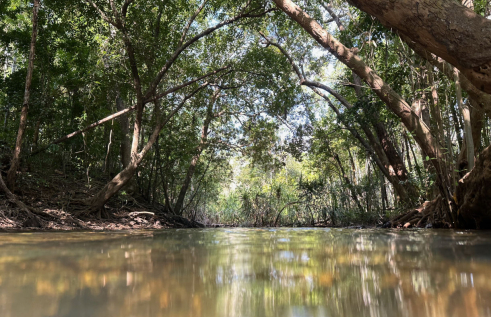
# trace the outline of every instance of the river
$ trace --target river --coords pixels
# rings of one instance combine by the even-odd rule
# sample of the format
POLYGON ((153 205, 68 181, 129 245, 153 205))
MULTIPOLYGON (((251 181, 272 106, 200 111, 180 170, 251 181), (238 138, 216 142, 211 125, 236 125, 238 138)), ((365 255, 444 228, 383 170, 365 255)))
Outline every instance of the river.
POLYGON ((0 234, 0 317, 45 317, 49 316, 92 317, 116 317, 249 316, 253 317, 270 316, 371 316, 375 317, 416 316, 491 316, 491 232, 436 230, 401 231, 332 229, 215 229, 189 230, 173 230, 111 233, 105 232, 6 233, 0 234))

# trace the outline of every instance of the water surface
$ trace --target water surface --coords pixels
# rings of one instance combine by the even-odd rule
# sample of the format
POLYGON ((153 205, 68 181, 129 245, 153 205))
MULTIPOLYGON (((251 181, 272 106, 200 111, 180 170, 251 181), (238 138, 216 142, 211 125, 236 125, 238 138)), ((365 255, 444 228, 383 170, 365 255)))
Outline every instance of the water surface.
POLYGON ((203 230, 172 230, 131 233, 32 233, 0 234, 0 317, 33 317, 60 316, 81 317, 228 316, 344 316, 388 316, 491 316, 491 232, 354 230, 336 229, 207 229, 203 230))

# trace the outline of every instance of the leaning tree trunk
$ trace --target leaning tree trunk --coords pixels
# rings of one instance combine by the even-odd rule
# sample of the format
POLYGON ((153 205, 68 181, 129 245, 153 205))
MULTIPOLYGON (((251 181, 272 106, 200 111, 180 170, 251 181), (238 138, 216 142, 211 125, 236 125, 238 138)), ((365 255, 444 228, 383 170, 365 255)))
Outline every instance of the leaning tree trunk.
POLYGON ((90 213, 101 210, 105 203, 120 190, 127 184, 128 184, 134 175, 139 165, 143 159, 146 154, 156 141, 159 134, 163 127, 163 125, 158 125, 154 130, 148 142, 139 153, 132 154, 131 160, 127 167, 125 168, 103 187, 90 201, 90 208, 85 212, 90 213))
POLYGON ((27 74, 26 78, 23 105, 21 111, 20 121, 17 136, 15 148, 14 150, 10 168, 7 174, 7 183, 10 189, 14 190, 17 171, 20 163, 20 155, 24 133, 26 128, 29 103, 35 56, 35 50, 38 26, 38 13, 40 4, 40 0, 34 0, 33 5, 32 28, 32 32, 27 74))
MULTIPOLYGON (((140 163, 156 141, 163 128, 176 113, 178 113, 189 99, 209 84, 207 82, 196 89, 182 100, 179 105, 174 108, 163 120, 157 117, 157 123, 147 142, 140 152, 137 152, 139 134, 137 132, 137 125, 135 125, 133 140, 131 161, 125 169, 124 169, 109 182, 91 199, 89 201, 90 206, 89 209, 83 212, 90 213, 101 210, 106 202, 130 181, 135 173, 140 163)), ((139 122, 141 124, 142 115, 136 117, 135 123, 139 122)))
MULTIPOLYGON (((378 142, 374 137, 367 124, 361 119, 359 123, 364 131, 369 141, 379 157, 383 161, 382 157, 386 158, 390 164, 385 165, 391 174, 398 178, 398 181, 404 182, 411 196, 417 196, 418 192, 414 185, 407 183, 408 177, 408 172, 402 159, 397 152, 393 143, 390 139, 384 125, 380 122, 377 113, 375 117, 370 117, 372 125, 377 133, 378 142)), ((353 85, 356 95, 359 100, 363 100, 364 96, 362 89, 362 82, 360 77, 356 73, 352 71, 354 85, 353 85)), ((333 10, 331 4, 322 4, 336 23, 340 32, 344 32, 345 28, 339 17, 333 10)), ((348 38, 346 45, 353 46, 351 39, 348 38)))
POLYGON ((397 30, 415 42, 419 43, 428 51, 442 58, 457 68, 480 90, 491 93, 491 21, 483 17, 456 1, 421 0, 417 1, 409 0, 349 0, 349 2, 365 12, 379 19, 380 22, 386 26, 397 30))
POLYGON ((429 129, 411 109, 407 102, 376 74, 357 54, 358 49, 354 48, 350 49, 345 46, 325 30, 313 19, 300 8, 290 0, 274 0, 277 6, 281 9, 307 31, 314 39, 367 83, 375 94, 387 105, 390 110, 400 118, 407 129, 411 132, 421 148, 430 159, 437 172, 438 184, 442 196, 450 200, 448 191, 449 185, 448 177, 441 167, 443 157, 441 148, 431 134, 429 129))

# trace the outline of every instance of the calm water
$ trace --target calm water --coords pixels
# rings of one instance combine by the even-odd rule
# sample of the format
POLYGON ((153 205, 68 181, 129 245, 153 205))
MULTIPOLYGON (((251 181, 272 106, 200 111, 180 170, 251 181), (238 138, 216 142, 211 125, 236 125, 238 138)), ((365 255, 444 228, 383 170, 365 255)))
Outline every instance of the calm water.
POLYGON ((375 316, 491 316, 491 233, 482 232, 345 230, 337 229, 281 229, 277 230, 228 229, 170 230, 157 232, 121 233, 36 233, 0 234, 0 317, 77 316, 98 317, 211 316, 375 316))

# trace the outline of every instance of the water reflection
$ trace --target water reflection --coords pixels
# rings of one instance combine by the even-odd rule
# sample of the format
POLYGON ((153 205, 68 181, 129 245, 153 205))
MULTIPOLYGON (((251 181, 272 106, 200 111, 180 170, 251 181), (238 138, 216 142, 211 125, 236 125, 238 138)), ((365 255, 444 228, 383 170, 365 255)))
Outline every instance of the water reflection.
POLYGON ((72 233, 0 234, 0 317, 39 316, 137 316, 370 316, 374 317, 411 316, 491 316, 491 233, 437 231, 395 231, 323 229, 316 230, 306 229, 259 230, 243 229, 209 229, 205 230, 170 230, 158 232, 122 233, 72 233))

